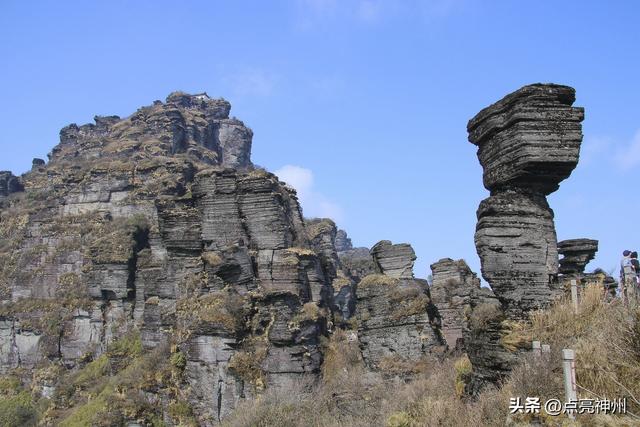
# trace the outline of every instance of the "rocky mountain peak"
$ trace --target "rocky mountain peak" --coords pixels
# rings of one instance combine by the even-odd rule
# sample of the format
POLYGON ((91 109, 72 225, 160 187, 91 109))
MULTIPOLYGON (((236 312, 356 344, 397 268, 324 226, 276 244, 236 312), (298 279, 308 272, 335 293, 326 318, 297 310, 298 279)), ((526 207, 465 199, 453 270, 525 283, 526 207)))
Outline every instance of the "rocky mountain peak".
POLYGON ((231 105, 227 100, 210 98, 206 93, 191 95, 181 92, 173 92, 166 98, 166 102, 156 101, 151 105, 140 108, 129 117, 122 119, 117 116, 98 116, 94 118, 95 123, 82 125, 70 124, 60 131, 60 144, 53 149, 49 156, 52 163, 78 159, 91 162, 100 159, 125 159, 129 161, 138 161, 156 157, 170 157, 179 156, 208 165, 214 165, 235 168, 248 168, 252 166, 250 158, 253 133, 241 120, 229 117, 231 105))

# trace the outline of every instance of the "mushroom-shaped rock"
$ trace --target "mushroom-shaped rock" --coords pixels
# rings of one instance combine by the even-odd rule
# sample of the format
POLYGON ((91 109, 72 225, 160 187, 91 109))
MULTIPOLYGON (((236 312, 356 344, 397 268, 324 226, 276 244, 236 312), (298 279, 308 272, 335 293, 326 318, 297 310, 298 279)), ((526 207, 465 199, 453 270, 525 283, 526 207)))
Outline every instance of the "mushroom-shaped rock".
POLYGON ((564 257, 559 260, 560 267, 558 271, 562 274, 576 274, 583 273, 586 266, 591 260, 593 260, 598 249, 598 241, 596 240, 582 238, 580 239, 571 239, 558 242, 558 253, 564 257))
POLYGON ((572 107, 575 97, 575 90, 571 87, 553 84, 533 84, 524 87, 506 96, 501 100, 482 110, 468 123, 469 141, 478 146, 478 157, 484 169, 483 181, 486 188, 492 190, 511 185, 526 188, 530 188, 548 195, 557 190, 560 182, 568 177, 577 164, 580 146, 582 140, 581 123, 584 117, 584 108, 572 107))

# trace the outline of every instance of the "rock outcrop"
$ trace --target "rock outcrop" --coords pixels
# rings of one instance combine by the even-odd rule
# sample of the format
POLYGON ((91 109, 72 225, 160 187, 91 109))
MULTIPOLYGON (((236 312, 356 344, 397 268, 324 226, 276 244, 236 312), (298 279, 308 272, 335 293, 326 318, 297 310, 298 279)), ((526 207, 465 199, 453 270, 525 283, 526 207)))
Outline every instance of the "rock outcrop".
POLYGON ((583 273, 587 264, 596 257, 595 256, 598 249, 598 241, 596 240, 581 238, 583 239, 571 239, 558 242, 558 253, 563 256, 559 261, 559 273, 564 274, 579 274, 583 273))
POLYGON ((357 303, 354 318, 358 326, 358 336, 365 364, 375 370, 390 364, 415 362, 427 355, 442 352, 445 344, 440 333, 440 316, 430 297, 428 284, 425 280, 413 279, 412 265, 415 257, 412 247, 407 244, 394 245, 387 241, 380 241, 371 251, 374 257, 381 255, 382 265, 390 267, 381 273, 371 274, 363 278, 356 286, 357 303))
POLYGON ((474 274, 463 259, 455 261, 449 258, 444 258, 431 265, 432 275, 432 283, 430 289, 431 300, 437 308, 441 319, 441 332, 450 350, 460 350, 464 349, 463 340, 463 331, 468 328, 468 316, 471 310, 471 300, 472 294, 480 289, 480 281, 475 273, 474 274))
POLYGON ((558 189, 560 182, 568 177, 577 164, 582 135, 580 126, 585 113, 582 108, 572 107, 576 92, 570 87, 551 84, 535 84, 521 88, 478 113, 468 124, 469 141, 478 146, 478 157, 484 170, 483 182, 492 195, 479 206, 475 242, 482 264, 482 273, 511 317, 524 317, 528 311, 548 304, 557 285, 558 264, 557 243, 552 211, 545 196, 558 189))
POLYGON ((582 137, 581 128, 584 112, 582 108, 572 107, 575 97, 574 88, 552 84, 533 84, 519 89, 481 111, 468 123, 469 141, 478 147, 478 158, 484 170, 483 183, 492 194, 480 203, 477 213, 475 243, 481 262, 482 275, 489 283, 500 304, 484 303, 472 306, 471 323, 475 324, 465 338, 465 347, 473 366, 472 392, 477 392, 485 382, 497 382, 507 373, 521 348, 517 346, 506 347, 501 337, 506 333, 504 320, 524 320, 531 310, 545 307, 562 291, 558 276, 558 247, 552 211, 545 197, 559 188, 559 183, 568 177, 577 164, 582 137))
POLYGON ((13 193, 23 191, 23 186, 19 178, 15 176, 9 171, 0 171, 0 201, 8 196, 13 193))
POLYGON ((503 339, 509 332, 505 327, 505 322, 507 318, 500 302, 489 288, 478 288, 473 290, 470 296, 470 308, 463 331, 464 349, 472 364, 472 375, 465 388, 465 392, 470 395, 477 395, 488 384, 497 384, 509 374, 517 360, 520 353, 526 350, 530 342, 518 342, 506 347, 503 339))
POLYGON ((370 252, 372 256, 378 272, 387 276, 400 279, 413 279, 413 267, 416 257, 412 247, 408 244, 393 244, 387 240, 382 240, 372 247, 370 252))
MULTIPOLYGON (((189 406, 199 425, 215 425, 242 400, 253 397, 265 387, 287 388, 304 375, 317 375, 322 361, 319 338, 325 334, 333 296, 330 275, 335 274, 330 263, 338 260, 331 241, 309 239, 296 195, 272 174, 252 167, 250 159, 251 131, 236 119, 228 119, 230 103, 204 95, 171 94, 165 102, 142 108, 128 118, 96 117, 95 124, 81 126, 71 125, 62 130, 60 144, 54 148, 46 165, 40 162, 19 180, 9 173, 0 174, 0 197, 6 198, 0 218, 0 372, 32 371, 45 363, 59 363, 71 372, 82 369, 87 362, 107 359, 116 367, 124 336, 140 343, 146 354, 161 358, 156 367, 160 373, 164 366, 175 371, 162 385, 139 391, 142 400, 157 413, 169 414, 167 405, 178 400, 189 406)), ((65 385, 49 381, 48 390, 65 385)))
POLYGON ((48 158, 53 161, 84 159, 88 160, 103 157, 111 159, 118 158, 128 161, 143 160, 152 155, 170 155, 183 153, 201 162, 212 165, 221 165, 233 168, 246 168, 251 166, 251 155, 252 131, 236 118, 229 118, 230 103, 222 99, 212 99, 206 94, 190 95, 180 92, 174 92, 167 97, 165 103, 157 101, 152 105, 140 109, 126 119, 121 119, 117 116, 95 116, 95 123, 79 126, 72 124, 62 129, 60 133, 60 144, 54 148, 48 158))
POLYGON ((347 251, 353 249, 352 242, 345 231, 341 229, 338 229, 336 234, 335 243, 335 248, 337 252, 342 252, 347 251))

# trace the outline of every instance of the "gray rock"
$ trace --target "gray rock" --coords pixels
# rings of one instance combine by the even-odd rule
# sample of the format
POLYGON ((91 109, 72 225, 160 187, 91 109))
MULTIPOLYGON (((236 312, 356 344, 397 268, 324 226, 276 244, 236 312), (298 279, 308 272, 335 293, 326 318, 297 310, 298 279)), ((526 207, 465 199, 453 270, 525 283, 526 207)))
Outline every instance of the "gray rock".
POLYGON ((37 158, 33 158, 32 163, 32 169, 35 169, 41 167, 45 165, 45 161, 43 159, 37 158))
POLYGON ((482 201, 477 213, 478 221, 476 228, 475 239, 476 248, 481 261, 482 274, 511 316, 523 318, 528 311, 543 307, 552 299, 552 285, 556 280, 558 269, 558 261, 556 235, 553 220, 553 213, 543 195, 529 194, 516 190, 504 190, 482 201))
POLYGON ((374 245, 370 252, 377 268, 380 273, 396 278, 409 279, 413 278, 413 265, 416 258, 415 253, 410 245, 405 243, 395 244, 387 240, 383 240, 374 245))
POLYGON ((467 317, 471 309, 471 294, 480 288, 480 282, 476 274, 472 272, 464 260, 455 261, 449 258, 444 258, 431 265, 432 275, 432 283, 430 289, 431 298, 433 303, 438 309, 441 320, 441 328, 442 334, 449 348, 459 350, 463 350, 463 332, 467 327, 467 317))
POLYGON ((477 212, 475 243, 481 262, 482 276, 489 282, 497 300, 489 300, 487 294, 471 304, 469 331, 463 334, 465 347, 473 366, 473 377, 469 392, 476 393, 488 382, 496 383, 508 373, 517 357, 520 348, 506 348, 502 340, 503 320, 523 320, 531 310, 546 307, 563 289, 558 277, 558 247, 552 211, 545 197, 559 188, 559 183, 570 175, 577 163, 582 136, 581 125, 584 115, 583 108, 571 107, 576 98, 574 88, 552 84, 535 84, 521 88, 481 111, 468 123, 469 141, 478 146, 478 158, 484 170, 483 183, 492 195, 481 202, 477 212))
POLYGON ((206 94, 191 95, 180 92, 174 92, 167 97, 166 103, 157 103, 140 109, 128 118, 121 119, 117 116, 95 117, 95 124, 80 125, 72 124, 62 129, 60 133, 60 144, 52 150, 49 156, 50 160, 93 159, 105 156, 111 159, 120 158, 125 162, 145 159, 145 154, 168 155, 183 153, 192 158, 205 163, 243 169, 252 167, 250 159, 252 139, 252 131, 237 119, 229 118, 230 105, 226 100, 209 98, 206 94), (108 151, 103 149, 105 143, 111 145, 108 151))
POLYGON ((359 282, 363 278, 368 275, 373 274, 377 271, 374 261, 369 249, 365 247, 360 247, 337 253, 343 269, 351 280, 355 283, 359 282))
POLYGON ((552 84, 532 84, 521 88, 481 111, 468 123, 469 141, 478 146, 478 157, 484 169, 483 182, 488 191, 511 186, 530 189, 545 194, 556 191, 560 182, 568 177, 577 164, 580 145, 582 140, 581 123, 584 117, 584 108, 572 107, 575 97, 575 90, 571 87, 552 84))
MULTIPOLYGON (((172 344, 186 356, 185 393, 200 425, 213 425, 230 413, 241 400, 253 398, 264 387, 288 387, 303 376, 318 377, 322 359, 319 338, 327 333, 327 318, 333 305, 333 281, 340 268, 333 240, 322 233, 310 241, 295 192, 287 188, 272 174, 252 167, 250 160, 251 131, 236 119, 229 119, 229 103, 200 95, 171 94, 165 102, 142 108, 128 118, 95 117, 96 124, 63 128, 59 145, 53 149, 48 163, 35 168, 22 177, 27 196, 0 212, 3 229, 0 238, 0 372, 6 373, 15 368, 32 369, 46 359, 61 362, 69 370, 77 369, 87 357, 99 357, 114 340, 138 330, 145 350, 172 344), (238 360, 256 361, 249 375, 238 367, 238 360)), ((0 197, 21 189, 19 180, 9 173, 0 174, 0 197)), ((159 395, 149 399, 167 399, 159 395)))
POLYGON ((506 318, 500 303, 491 290, 487 288, 477 288, 470 294, 470 312, 463 333, 465 351, 471 362, 473 368, 471 380, 467 385, 465 391, 471 395, 476 395, 488 384, 497 384, 509 374, 518 360, 518 349, 507 349, 503 344, 502 339, 504 332, 503 322, 506 318))
POLYGON ((357 286, 357 298, 355 316, 358 326, 358 336, 364 360, 367 366, 376 371, 383 364, 392 360, 415 362, 427 355, 440 353, 444 348, 444 342, 439 331, 439 320, 436 310, 429 297, 427 284, 421 281, 410 279, 399 279, 384 275, 372 275, 364 278, 357 286))
POLYGON ((21 182, 20 178, 16 177, 9 171, 0 171, 0 200, 8 196, 13 193, 19 192, 24 190, 23 184, 21 182))
POLYGON ((593 260, 598 249, 598 241, 589 239, 571 239, 558 242, 558 253, 563 256, 559 261, 560 265, 559 270, 560 274, 576 274, 583 273, 585 268, 589 261, 593 260))
POLYGON ((335 243, 335 248, 337 252, 341 252, 353 249, 352 242, 345 231, 341 229, 338 229, 336 234, 335 243))

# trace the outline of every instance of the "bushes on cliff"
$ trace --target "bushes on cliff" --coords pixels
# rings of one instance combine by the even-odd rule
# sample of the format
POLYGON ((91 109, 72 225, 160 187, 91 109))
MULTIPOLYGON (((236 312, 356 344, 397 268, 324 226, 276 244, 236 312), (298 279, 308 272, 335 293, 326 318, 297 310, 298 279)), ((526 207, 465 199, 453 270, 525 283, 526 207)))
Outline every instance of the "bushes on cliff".
POLYGON ((31 394, 23 388, 18 378, 9 376, 0 378, 0 426, 5 427, 22 426, 27 427, 36 425, 38 418, 37 410, 33 401, 31 394))
POLYGON ((601 415, 579 415, 577 423, 571 424, 566 417, 552 417, 542 413, 535 416, 509 413, 510 397, 540 397, 542 402, 550 398, 564 399, 559 352, 563 348, 575 348, 577 356, 577 379, 580 398, 627 398, 628 409, 638 414, 637 400, 640 395, 640 310, 629 310, 617 302, 610 304, 604 301, 599 289, 586 288, 583 294, 579 312, 575 316, 571 303, 563 300, 547 310, 533 313, 530 320, 506 324, 494 306, 481 307, 471 326, 479 330, 489 324, 504 329, 506 343, 512 343, 515 352, 526 340, 530 344, 532 337, 552 345, 552 354, 548 357, 525 356, 499 387, 488 387, 473 400, 463 396, 465 384, 469 379, 471 367, 468 358, 434 360, 419 364, 403 364, 401 359, 388 359, 381 366, 385 372, 369 373, 362 367, 355 331, 336 330, 324 346, 323 381, 311 387, 307 384, 286 393, 279 393, 268 390, 255 401, 244 403, 222 424, 231 427, 279 425, 284 426, 356 426, 385 425, 391 427, 444 426, 469 427, 484 426, 529 425, 561 426, 572 425, 629 426, 638 424, 636 418, 601 415), (405 375, 409 370, 413 375, 405 375))

